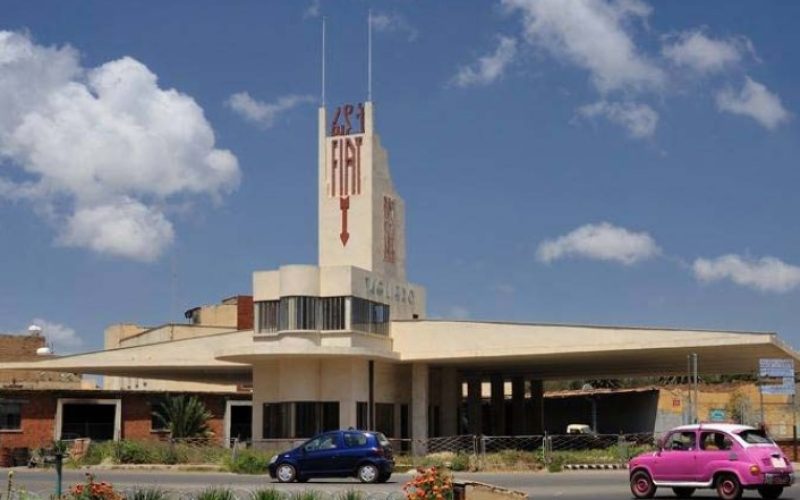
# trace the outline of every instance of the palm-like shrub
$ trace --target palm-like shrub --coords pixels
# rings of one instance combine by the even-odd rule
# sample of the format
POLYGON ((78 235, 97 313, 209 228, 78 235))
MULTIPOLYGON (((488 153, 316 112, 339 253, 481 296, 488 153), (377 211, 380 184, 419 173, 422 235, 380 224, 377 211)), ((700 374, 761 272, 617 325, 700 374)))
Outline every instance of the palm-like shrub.
POLYGON ((206 437, 211 433, 207 422, 213 417, 201 401, 195 396, 180 395, 168 397, 162 402, 153 414, 170 433, 172 438, 189 438, 206 437))

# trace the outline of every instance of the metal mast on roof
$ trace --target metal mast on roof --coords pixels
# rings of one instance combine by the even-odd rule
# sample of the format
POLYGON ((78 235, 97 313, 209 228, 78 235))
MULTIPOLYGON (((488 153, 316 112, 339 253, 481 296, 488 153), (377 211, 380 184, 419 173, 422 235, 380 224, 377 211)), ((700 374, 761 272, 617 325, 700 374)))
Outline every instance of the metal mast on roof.
POLYGON ((372 31, 371 12, 371 8, 368 11, 368 92, 367 101, 370 102, 372 101, 372 31))
POLYGON ((323 15, 322 20, 322 38, 321 61, 321 106, 324 107, 325 105, 325 59, 326 25, 326 19, 323 15))

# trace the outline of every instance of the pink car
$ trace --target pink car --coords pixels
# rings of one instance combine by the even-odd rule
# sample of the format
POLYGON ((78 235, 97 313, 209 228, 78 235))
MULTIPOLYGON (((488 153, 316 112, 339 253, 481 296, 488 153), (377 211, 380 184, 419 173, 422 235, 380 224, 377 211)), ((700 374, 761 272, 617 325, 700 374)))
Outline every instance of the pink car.
POLYGON ((629 463, 631 491, 636 498, 653 498, 658 487, 669 487, 679 497, 687 498, 700 488, 715 488, 720 499, 731 500, 741 498, 744 489, 756 489, 763 499, 777 499, 786 487, 794 483, 794 474, 792 465, 779 448, 763 431, 748 426, 731 424, 698 424, 678 427, 668 432, 659 442, 659 451, 644 453, 632 459, 629 463))

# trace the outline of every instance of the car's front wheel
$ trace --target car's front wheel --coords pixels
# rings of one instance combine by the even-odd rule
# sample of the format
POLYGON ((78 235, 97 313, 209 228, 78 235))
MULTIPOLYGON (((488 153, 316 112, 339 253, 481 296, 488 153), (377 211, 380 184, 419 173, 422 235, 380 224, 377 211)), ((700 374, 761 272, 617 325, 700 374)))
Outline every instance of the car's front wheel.
POLYGON ((695 491, 695 488, 687 487, 673 487, 673 491, 678 498, 688 498, 692 496, 695 491))
POLYGON ((717 479, 716 488, 718 496, 722 500, 737 500, 741 498, 743 493, 743 490, 737 477, 732 474, 726 474, 721 476, 717 479))
POLYGON ((279 465, 276 472, 276 476, 279 482, 286 483, 293 482, 296 478, 296 471, 295 467, 289 464, 283 464, 279 465))
POLYGON ((631 492, 636 498, 645 499, 653 498, 657 489, 650 476, 646 471, 635 471, 631 476, 630 483, 631 492))
POLYGON ((363 483, 373 483, 377 481, 379 477, 379 473, 378 469, 375 465, 371 464, 364 464, 359 467, 357 472, 357 476, 359 480, 363 483))
POLYGON ((783 492, 784 488, 781 486, 762 486, 757 489, 759 494, 763 499, 768 500, 773 500, 778 499, 783 492))

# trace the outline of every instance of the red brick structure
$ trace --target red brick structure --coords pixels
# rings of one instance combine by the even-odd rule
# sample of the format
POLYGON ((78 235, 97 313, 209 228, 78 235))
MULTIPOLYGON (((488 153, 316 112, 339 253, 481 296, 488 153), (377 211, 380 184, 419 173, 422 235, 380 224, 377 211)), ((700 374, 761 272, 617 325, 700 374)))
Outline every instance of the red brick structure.
MULTIPOLYGON (((158 440, 167 437, 164 432, 152 428, 152 412, 167 394, 160 392, 128 391, 74 390, 44 390, 0 389, 0 407, 19 409, 19 417, 7 417, 2 423, 4 427, 19 427, 0 429, 0 448, 10 449, 21 448, 36 449, 50 444, 55 438, 57 409, 59 399, 68 400, 73 403, 83 402, 90 403, 97 400, 119 400, 121 411, 121 425, 119 437, 125 440, 158 440)), ((196 395, 201 399, 212 416, 209 424, 214 440, 222 444, 225 434, 224 424, 227 400, 250 401, 249 394, 218 394, 204 393, 196 395)))

